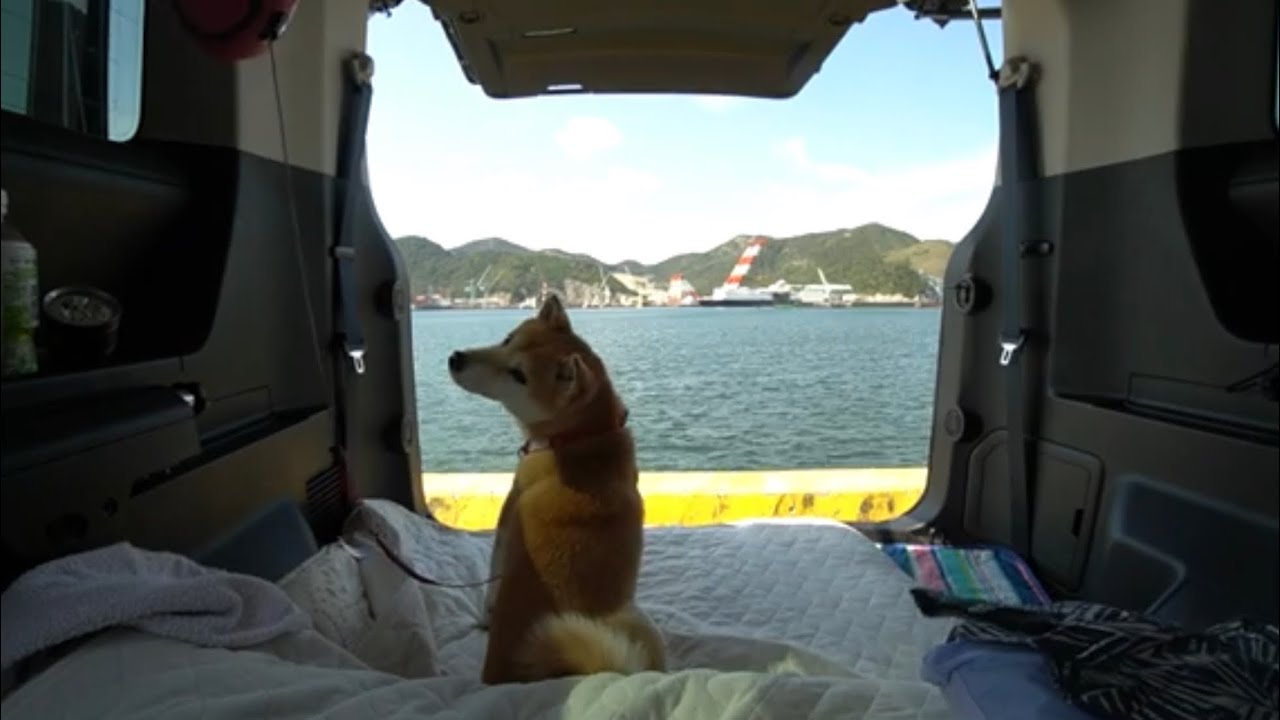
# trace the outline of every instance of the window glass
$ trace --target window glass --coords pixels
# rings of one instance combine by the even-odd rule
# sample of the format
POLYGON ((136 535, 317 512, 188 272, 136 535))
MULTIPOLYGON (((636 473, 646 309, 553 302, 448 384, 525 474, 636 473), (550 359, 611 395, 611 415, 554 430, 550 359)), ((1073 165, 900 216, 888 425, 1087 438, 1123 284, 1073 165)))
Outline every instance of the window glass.
POLYGON ((82 132, 120 142, 132 138, 138 126, 141 106, 143 0, 2 0, 2 109, 82 132))

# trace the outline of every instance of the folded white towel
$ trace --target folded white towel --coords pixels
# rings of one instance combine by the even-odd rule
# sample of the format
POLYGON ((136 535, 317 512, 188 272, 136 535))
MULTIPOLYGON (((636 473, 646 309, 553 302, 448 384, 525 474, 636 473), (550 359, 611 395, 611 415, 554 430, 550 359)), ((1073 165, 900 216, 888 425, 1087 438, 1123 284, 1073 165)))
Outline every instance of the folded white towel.
POLYGON ((206 647, 238 648, 260 644, 284 634, 310 627, 310 620, 278 586, 259 578, 212 569, 172 553, 143 550, 125 542, 61 558, 36 567, 17 579, 0 597, 0 664, 5 670, 33 654, 109 627, 124 626, 206 647))

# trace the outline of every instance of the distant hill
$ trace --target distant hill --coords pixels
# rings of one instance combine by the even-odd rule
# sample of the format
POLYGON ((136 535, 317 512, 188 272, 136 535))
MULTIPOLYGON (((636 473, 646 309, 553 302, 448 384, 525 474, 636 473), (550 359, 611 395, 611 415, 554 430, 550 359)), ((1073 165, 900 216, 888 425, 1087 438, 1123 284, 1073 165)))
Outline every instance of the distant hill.
POLYGON ((413 294, 433 292, 452 297, 466 297, 469 285, 484 276, 483 291, 487 293, 511 293, 515 302, 538 293, 544 280, 550 288, 563 289, 568 280, 595 286, 600 283, 602 269, 612 293, 625 293, 627 289, 607 275, 612 269, 585 255, 572 255, 555 251, 535 251, 499 238, 492 238, 471 242, 450 251, 427 239, 415 235, 395 239, 405 261, 413 294))
POLYGON ((453 254, 461 256, 489 252, 501 252, 517 254, 528 254, 534 251, 501 238, 486 238, 471 241, 449 251, 453 254))
POLYGON ((905 262, 915 269, 928 275, 939 278, 943 277, 953 249, 953 244, 944 240, 925 240, 913 245, 893 250, 886 255, 886 260, 893 262, 905 262))
MULTIPOLYGON (((909 258, 890 259, 890 254, 908 252, 922 243, 912 235, 880 224, 869 224, 864 226, 769 240, 752 266, 749 277, 751 286, 763 286, 782 279, 794 284, 819 283, 819 268, 831 283, 849 283, 858 292, 915 294, 921 290, 921 280, 909 258)), ((676 256, 650 267, 648 271, 661 278, 679 272, 703 294, 722 283, 752 236, 737 237, 706 252, 676 256)))
MULTIPOLYGON (((563 289, 567 282, 599 284, 601 270, 607 273, 626 269, 635 274, 652 275, 659 284, 678 271, 704 295, 723 282, 751 236, 738 236, 706 252, 681 254, 649 266, 635 261, 610 265, 588 255, 551 250, 534 251, 501 238, 479 239, 449 251, 423 237, 409 236, 395 240, 406 261, 414 293, 430 291, 456 296, 466 296, 468 284, 490 269, 485 285, 490 293, 511 292, 515 301, 536 293, 544 280, 551 288, 563 289)), ((925 289, 920 273, 941 277, 953 245, 941 240, 921 241, 908 233, 876 223, 863 226, 769 240, 751 268, 749 284, 761 287, 781 278, 795 284, 817 283, 819 267, 830 282, 851 284, 857 292, 914 295, 925 289)), ((614 293, 627 292, 620 284, 610 278, 606 279, 614 293)))
POLYGON ((407 265, 412 268, 427 261, 434 261, 451 255, 450 251, 426 238, 419 236, 406 236, 395 239, 395 241, 407 265))

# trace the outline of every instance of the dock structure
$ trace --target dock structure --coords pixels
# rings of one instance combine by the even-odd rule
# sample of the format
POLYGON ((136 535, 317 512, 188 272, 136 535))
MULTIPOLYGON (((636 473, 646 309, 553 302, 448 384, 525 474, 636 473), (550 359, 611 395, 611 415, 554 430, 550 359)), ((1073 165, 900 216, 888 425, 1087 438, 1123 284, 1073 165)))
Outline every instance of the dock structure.
MULTIPOLYGON (((698 526, 753 519, 817 517, 852 523, 882 522, 896 518, 912 508, 923 495, 927 477, 926 467, 904 468, 802 469, 719 471, 640 472, 639 486, 646 503, 646 526, 698 526)), ((511 484, 512 473, 423 473, 422 487, 429 511, 442 523, 465 530, 491 530, 496 526, 499 510, 511 484)))

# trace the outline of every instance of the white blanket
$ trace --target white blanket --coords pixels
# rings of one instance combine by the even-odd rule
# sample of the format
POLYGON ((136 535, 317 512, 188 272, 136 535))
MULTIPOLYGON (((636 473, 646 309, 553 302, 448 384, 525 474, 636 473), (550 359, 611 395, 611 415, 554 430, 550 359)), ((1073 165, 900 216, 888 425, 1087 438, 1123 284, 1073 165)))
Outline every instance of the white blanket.
MULTIPOLYGON (((495 717, 594 720, 605 718, 744 718, 949 718, 939 691, 918 678, 922 654, 945 637, 950 621, 920 618, 907 593, 911 582, 870 541, 836 523, 767 523, 696 529, 656 529, 648 532, 639 601, 661 627, 669 645, 671 672, 623 677, 611 674, 522 685, 484 687, 477 679, 485 638, 477 626, 484 589, 440 589, 410 580, 365 545, 352 552, 339 543, 328 547, 282 583, 291 596, 312 614, 316 629, 269 642, 251 651, 205 649, 120 631, 89 643, 5 700, 5 720, 48 718, 185 717, 221 720, 244 717, 427 718, 495 717)), ((353 542, 376 531, 421 572, 443 582, 468 582, 486 577, 489 537, 448 530, 385 503, 371 502, 347 524, 353 542)))
POLYGON ((277 586, 258 578, 209 569, 174 553, 147 551, 122 542, 52 560, 20 576, 0 597, 0 666, 5 670, 33 655, 106 628, 126 626, 204 646, 236 648, 257 645, 278 636, 308 627, 309 620, 277 586))

